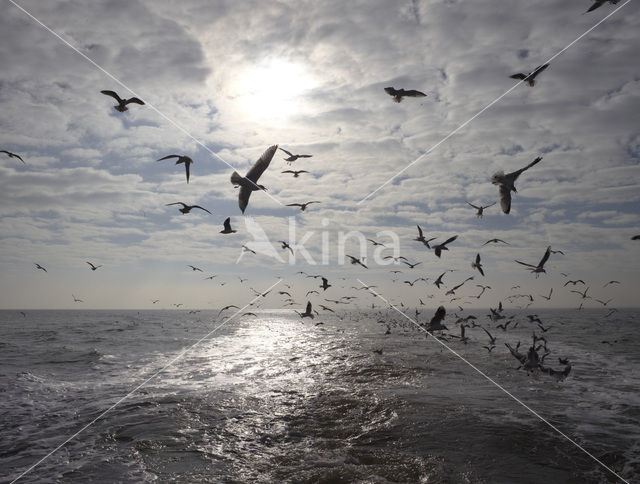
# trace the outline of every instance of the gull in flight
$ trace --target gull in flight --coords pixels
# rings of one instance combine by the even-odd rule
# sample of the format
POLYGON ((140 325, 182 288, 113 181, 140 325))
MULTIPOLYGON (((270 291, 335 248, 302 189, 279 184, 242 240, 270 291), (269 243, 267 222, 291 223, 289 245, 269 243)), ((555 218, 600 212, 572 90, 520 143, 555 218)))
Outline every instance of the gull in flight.
POLYGON ((83 300, 76 297, 72 294, 72 299, 73 297, 74 302, 83 302, 83 300))
MULTIPOLYGON (((278 148, 282 151, 285 152, 288 156, 288 158, 284 158, 284 160, 288 162, 288 164, 290 164, 295 161, 299 158, 307 158, 312 157, 312 155, 304 154, 293 154, 290 152, 282 148, 278 148)), ((298 175, 293 175, 296 176, 298 175)))
POLYGON ((92 271, 94 271, 101 267, 102 267, 102 265, 98 265, 98 266, 95 265, 90 262, 87 261, 87 263, 90 267, 92 271))
POLYGON ((437 239, 435 238, 425 239, 423 232, 420 226, 418 225, 417 224, 418 232, 419 232, 418 237, 415 238, 414 241, 418 241, 423 243, 426 247, 430 249, 431 248, 429 244, 430 241, 437 239))
POLYGON ((477 253, 475 260, 476 261, 472 261, 471 266, 473 269, 477 269, 481 274, 483 276, 484 276, 484 272, 481 263, 481 258, 479 253, 477 253))
POLYGON ((301 203, 295 203, 285 205, 287 206, 295 206, 300 207, 301 212, 302 211, 305 211, 308 205, 312 204, 313 203, 322 203, 319 201, 309 201, 311 202, 301 203))
POLYGON ((6 150, 0 150, 0 153, 4 153, 8 155, 11 158, 15 158, 19 159, 22 163, 26 164, 25 162, 20 155, 16 154, 6 150))
POLYGON ((574 290, 572 290, 570 291, 578 294, 582 296, 582 299, 591 299, 591 296, 587 296, 587 293, 589 289, 589 287, 588 287, 583 291, 585 292, 581 292, 574 290))
POLYGON ((286 170, 281 172, 282 173, 289 173, 293 174, 293 177, 296 178, 302 173, 309 173, 308 171, 304 170, 286 170))
POLYGON ((192 265, 188 265, 188 267, 192 268, 193 271, 198 271, 203 272, 202 269, 201 269, 197 267, 192 265))
POLYGON ((540 295, 542 297, 547 300, 550 300, 552 295, 553 289, 554 288, 551 288, 548 296, 540 295))
POLYGON ((384 90, 387 94, 393 97, 394 102, 399 103, 401 102, 403 97, 426 97, 427 95, 420 91, 414 90, 396 89, 392 87, 385 87, 384 90))
POLYGON ((185 164, 186 176, 187 183, 189 183, 190 175, 190 165, 195 162, 189 157, 182 155, 168 155, 155 161, 160 161, 172 158, 177 158, 176 165, 183 163, 185 164))
POLYGON ((488 244, 491 243, 503 243, 507 245, 510 245, 505 241, 501 239, 495 238, 493 239, 491 239, 484 243, 483 246, 488 244))
POLYGON ((235 170, 231 176, 231 182, 235 187, 240 186, 238 201, 239 207, 243 214, 247 206, 252 192, 259 190, 267 190, 263 185, 258 185, 257 181, 269 165, 278 147, 277 145, 273 145, 266 150, 247 173, 245 177, 241 177, 235 170))
POLYGON ((588 13, 595 10, 600 7, 605 3, 607 2, 607 1, 613 5, 617 4, 619 0, 596 0, 595 3, 584 13, 588 13))
POLYGON ((545 253, 540 261, 536 266, 516 260, 514 261, 520 264, 528 267, 531 272, 536 274, 536 279, 540 273, 546 273, 544 266, 549 258, 550 254, 550 246, 548 246, 545 253))
POLYGON ((351 264, 358 264, 365 268, 366 269, 368 269, 368 267, 359 259, 355 257, 348 255, 345 256, 351 259, 351 264))
POLYGON ((456 240, 458 236, 459 235, 456 235, 451 237, 444 242, 440 244, 436 245, 433 246, 434 251, 436 256, 440 258, 441 256, 441 251, 443 250, 447 250, 449 249, 445 246, 448 244, 456 240))
POLYGON ((34 263, 37 269, 44 270, 42 271, 47 272, 46 268, 45 268, 39 264, 38 263, 34 263))
POLYGON ((277 241, 281 244, 281 248, 283 249, 287 249, 292 253, 290 254, 294 255, 294 251, 293 250, 290 246, 288 242, 284 241, 277 241))
POLYGON ((532 72, 528 74, 520 73, 515 74, 510 76, 510 78, 524 80, 532 88, 535 84, 535 77, 539 75, 542 72, 549 67, 549 64, 546 64, 539 66, 532 72))
POLYGON ((105 95, 113 97, 119 104, 113 108, 120 112, 127 111, 129 109, 125 106, 130 103, 135 103, 140 105, 144 105, 145 103, 137 97, 133 97, 128 99, 122 99, 116 92, 109 90, 101 90, 100 92, 105 95))
POLYGON ((511 205, 511 191, 516 192, 515 182, 521 174, 523 172, 530 168, 542 160, 542 157, 538 157, 522 169, 513 172, 505 175, 502 170, 494 174, 492 178, 492 184, 499 185, 500 202, 502 210, 505 214, 509 214, 511 205))
POLYGON ((310 301, 308 301, 306 307, 305 313, 301 313, 297 311, 294 311, 302 318, 309 317, 314 320, 314 316, 312 312, 312 305, 310 301))
POLYGON ((179 209, 180 212, 184 214, 188 214, 193 208, 197 208, 202 210, 210 214, 212 213, 208 210, 198 205, 188 205, 182 202, 175 202, 173 203, 166 204, 166 206, 177 205, 182 205, 182 208, 179 209))
POLYGON ((223 225, 224 225, 224 229, 218 233, 227 234, 232 233, 236 233, 236 230, 233 230, 231 227, 230 221, 230 217, 227 217, 224 222, 223 225))
POLYGON ((488 208, 494 205, 495 205, 496 202, 494 202, 486 206, 481 206, 483 205, 477 206, 476 205, 469 203, 471 202, 466 202, 475 209, 477 210, 476 216, 479 218, 482 218, 484 209, 488 208))
POLYGON ((429 332, 440 330, 446 330, 448 329, 442 322, 446 316, 446 311, 444 306, 439 306, 426 329, 429 332))
POLYGON ((322 277, 322 285, 320 287, 324 289, 322 290, 325 290, 332 285, 328 284, 328 279, 324 277, 322 277))

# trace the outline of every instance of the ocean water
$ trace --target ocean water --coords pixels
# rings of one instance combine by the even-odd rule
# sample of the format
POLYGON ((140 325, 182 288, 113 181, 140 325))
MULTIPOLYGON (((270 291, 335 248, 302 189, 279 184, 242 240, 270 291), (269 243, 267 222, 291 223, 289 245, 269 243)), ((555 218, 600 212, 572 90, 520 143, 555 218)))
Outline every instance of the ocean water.
MULTIPOLYGON (((562 383, 544 374, 526 374, 503 344, 520 342, 525 353, 536 325, 524 317, 534 311, 507 311, 519 325, 504 332, 481 311, 468 311, 498 339, 491 354, 484 347, 489 339, 481 328, 467 328, 468 344, 451 337, 447 345, 523 403, 518 402, 394 311, 349 311, 336 315, 324 313, 312 320, 284 310, 262 312, 232 320, 195 346, 196 342, 220 324, 216 311, 28 311, 0 311, 0 482, 11 482, 89 423, 94 422, 18 480, 27 483, 147 482, 438 483, 569 483, 623 482, 522 405, 530 408, 629 482, 640 482, 640 363, 639 310, 622 310, 605 319, 606 310, 535 310, 549 330, 545 334, 549 351, 545 364, 561 371, 558 358, 569 358, 573 370, 562 383)), ((445 320, 452 334, 458 334, 453 314, 445 320)), ((434 311, 422 309, 421 321, 430 319, 434 311)))

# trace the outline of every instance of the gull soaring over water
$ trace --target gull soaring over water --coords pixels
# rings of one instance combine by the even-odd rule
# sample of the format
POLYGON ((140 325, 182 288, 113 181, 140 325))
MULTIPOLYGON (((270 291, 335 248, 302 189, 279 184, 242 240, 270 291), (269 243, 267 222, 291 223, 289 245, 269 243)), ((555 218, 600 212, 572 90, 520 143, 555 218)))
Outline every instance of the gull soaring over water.
POLYGON ((231 183, 235 186, 239 186, 240 188, 238 199, 239 208, 244 213, 249 201, 252 192, 259 190, 267 190, 263 185, 258 185, 257 181, 269 165, 278 147, 277 145, 273 145, 266 150, 247 173, 245 177, 241 177, 235 170, 231 176, 231 183))
POLYGON ((520 264, 528 267, 531 272, 536 274, 536 279, 540 273, 546 273, 544 266, 549 258, 550 254, 550 246, 548 246, 545 253, 540 261, 537 266, 516 260, 514 261, 520 264))
POLYGON ((511 191, 516 192, 515 182, 521 174, 542 160, 542 157, 538 157, 522 169, 513 172, 505 175, 502 170, 495 173, 492 178, 492 184, 499 186, 500 202, 502 210, 505 214, 509 214, 511 205, 511 191))
POLYGON ((144 105, 145 103, 137 97, 133 97, 128 99, 122 99, 116 92, 109 90, 101 90, 100 92, 105 95, 113 97, 119 104, 113 107, 120 112, 124 112, 128 110, 126 105, 131 103, 135 103, 140 105, 144 105))

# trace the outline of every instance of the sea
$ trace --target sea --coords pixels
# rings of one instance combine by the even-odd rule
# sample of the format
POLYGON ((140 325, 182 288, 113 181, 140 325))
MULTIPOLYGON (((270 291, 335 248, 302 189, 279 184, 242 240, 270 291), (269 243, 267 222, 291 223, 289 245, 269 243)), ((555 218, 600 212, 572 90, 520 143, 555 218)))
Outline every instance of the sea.
POLYGON ((504 310, 512 322, 505 331, 487 316, 490 311, 472 310, 447 314, 443 339, 436 339, 410 320, 429 321, 435 308, 406 309, 409 319, 393 309, 322 311, 311 320, 288 310, 253 310, 256 315, 225 311, 221 316, 217 310, 56 310, 0 311, 0 482, 43 483, 510 483, 585 483, 640 482, 640 309, 622 309, 608 316, 607 309, 504 310), (567 367, 559 359, 570 361, 571 371, 561 382, 546 373, 524 371, 504 343, 527 353, 534 332, 546 339, 544 366, 560 371, 567 367), (462 342, 457 317, 473 315, 462 342), (536 313, 546 331, 525 316, 536 313), (489 339, 482 326, 497 339, 490 352, 489 339))

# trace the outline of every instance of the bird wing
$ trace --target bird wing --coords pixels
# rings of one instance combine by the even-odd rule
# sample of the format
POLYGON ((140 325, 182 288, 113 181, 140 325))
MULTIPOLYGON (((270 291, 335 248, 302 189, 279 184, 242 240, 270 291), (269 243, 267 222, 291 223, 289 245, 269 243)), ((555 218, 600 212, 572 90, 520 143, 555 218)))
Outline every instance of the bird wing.
POLYGON ((180 155, 168 155, 164 157, 157 160, 155 161, 160 161, 172 158, 180 158, 180 155))
POLYGON ((476 264, 479 264, 481 261, 481 257, 479 253, 478 252, 475 260, 476 264))
POLYGON ((511 199, 511 195, 509 187, 504 185, 500 185, 499 187, 500 203, 503 213, 508 214, 510 213, 511 199))
POLYGON ((510 179, 514 181, 520 176, 520 174, 533 166, 543 159, 541 158, 543 157, 536 157, 538 158, 534 159, 531 163, 524 167, 518 170, 513 172, 506 175, 506 178, 510 179))
POLYGON ((486 209, 496 204, 496 202, 494 202, 488 205, 483 207, 483 209, 486 209))
POLYGON ((539 263, 537 267, 538 267, 542 268, 546 262, 549 258, 550 254, 550 246, 548 246, 545 253, 539 263))
POLYGON ((586 13, 590 12, 598 8, 604 4, 604 0, 597 0, 587 11, 586 13))
POLYGON ((181 205, 185 208, 188 206, 185 203, 181 202, 175 202, 173 203, 166 204, 166 206, 175 205, 181 205))
POLYGON ((428 96, 424 93, 420 91, 416 90, 405 90, 403 93, 404 96, 413 97, 425 97, 428 96))
POLYGON ((226 231, 230 231, 231 229, 230 221, 230 217, 229 217, 224 221, 223 226, 224 224, 224 230, 226 231))
POLYGON ((549 67, 549 64, 548 63, 537 67, 534 71, 529 77, 531 79, 533 79, 542 72, 549 67))
POLYGON ((100 92, 105 95, 111 96, 112 97, 118 101, 118 103, 121 103, 123 101, 116 92, 109 90, 101 90, 100 92))
POLYGON ((287 155, 292 156, 294 155, 290 152, 282 148, 278 148, 281 150, 287 154, 287 155))
POLYGON ((238 203, 240 210, 241 208, 242 213, 244 213, 249 201, 252 191, 248 188, 244 186, 241 186, 239 192, 238 199, 238 203))
POLYGON ((136 97, 134 97, 127 99, 124 103, 125 105, 131 103, 135 103, 141 105, 145 105, 145 103, 143 101, 136 97))
POLYGON ((293 204, 288 204, 285 206, 294 206, 301 207, 305 204, 295 203, 291 203, 293 204))
POLYGON ((312 304, 309 300, 306 307, 306 313, 311 313, 312 309, 312 304))
POLYGON ((396 96, 398 93, 398 91, 392 87, 386 87, 385 86, 384 91, 391 96, 396 96))
POLYGON ((475 209, 478 210, 481 208, 477 206, 470 203, 470 202, 466 202, 475 209))
POLYGON ((455 235, 446 240, 444 243, 440 244, 440 246, 444 246, 456 240, 458 236, 459 235, 455 235))
POLYGON ((281 172, 282 173, 290 173, 295 174, 295 172, 291 170, 286 170, 281 172))
POLYGON ((538 267, 531 264, 526 263, 516 260, 514 261, 520 264, 533 268, 534 268, 538 267))
POLYGON ((508 77, 515 79, 523 80, 527 77, 525 74, 521 73, 519 73, 515 74, 508 77))
POLYGON ((419 238, 424 238, 422 229, 421 229, 419 225, 417 225, 417 227, 419 234, 419 238))
POLYGON ((298 155, 299 158, 306 158, 311 157, 314 155, 303 154, 302 155, 298 155))
POLYGON ((186 177, 187 183, 189 183, 190 175, 190 162, 188 161, 186 161, 185 164, 186 177))
POLYGON ((211 214, 212 213, 208 210, 198 205, 194 205, 190 208, 198 208, 202 210, 206 211, 206 212, 211 214))
POLYGON ((266 169, 269 165, 278 147, 277 145, 273 145, 267 149, 255 163, 249 171, 246 176, 246 178, 255 183, 256 183, 262 174, 266 169))
POLYGON ((440 306, 436 311, 433 317, 430 321, 429 325, 431 326, 440 323, 445 318, 446 314, 446 309, 442 306, 440 306))

